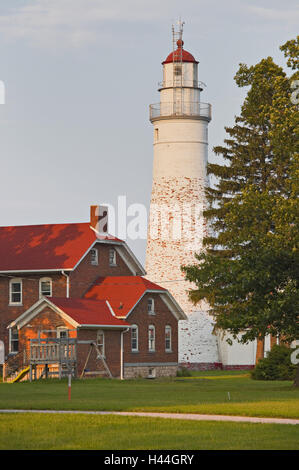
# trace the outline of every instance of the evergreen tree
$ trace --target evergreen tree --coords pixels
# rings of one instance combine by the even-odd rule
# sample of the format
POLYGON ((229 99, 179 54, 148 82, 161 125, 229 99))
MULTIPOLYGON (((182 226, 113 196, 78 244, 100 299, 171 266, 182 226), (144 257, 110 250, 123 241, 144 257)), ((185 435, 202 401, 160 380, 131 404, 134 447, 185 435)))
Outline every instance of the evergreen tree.
POLYGON ((235 339, 241 333, 243 343, 269 334, 282 337, 287 343, 299 338, 299 297, 298 293, 299 273, 299 219, 298 196, 299 173, 298 146, 298 106, 291 101, 293 83, 298 77, 298 63, 299 49, 298 38, 282 46, 288 65, 295 71, 291 77, 269 57, 252 66, 241 64, 235 78, 238 87, 248 87, 248 92, 234 126, 226 129, 227 135, 224 146, 215 147, 213 151, 224 159, 225 164, 208 164, 208 173, 216 178, 215 188, 207 188, 208 207, 205 213, 209 228, 209 234, 204 240, 204 252, 195 256, 198 262, 191 266, 182 267, 188 280, 196 284, 196 288, 190 291, 190 298, 195 303, 204 298, 208 301, 218 329, 230 332, 235 339))

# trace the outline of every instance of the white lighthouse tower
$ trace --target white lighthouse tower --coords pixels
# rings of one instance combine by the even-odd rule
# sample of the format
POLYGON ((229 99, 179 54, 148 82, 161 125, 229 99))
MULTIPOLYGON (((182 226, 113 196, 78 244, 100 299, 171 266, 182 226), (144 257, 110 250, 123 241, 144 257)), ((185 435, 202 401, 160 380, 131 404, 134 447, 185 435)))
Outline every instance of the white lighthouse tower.
POLYGON ((154 128, 154 145, 153 178, 146 258, 147 277, 168 289, 188 316, 188 320, 180 322, 179 339, 179 363, 185 363, 207 365, 219 362, 217 339, 212 333, 213 327, 212 319, 208 314, 208 307, 203 301, 195 307, 189 300, 187 291, 193 286, 185 280, 180 266, 197 263, 193 253, 202 251, 202 241, 205 230, 205 224, 201 214, 205 204, 205 187, 207 183, 206 168, 208 157, 208 125, 211 120, 211 105, 201 101, 202 84, 198 76, 198 61, 184 49, 183 35, 183 23, 179 22, 178 32, 173 27, 173 50, 163 62, 163 81, 159 85, 160 103, 150 105, 150 119, 154 128))
POLYGON ((209 306, 202 300, 196 307, 189 301, 188 292, 193 286, 185 278, 180 266, 196 264, 195 253, 200 253, 203 249, 203 237, 207 228, 201 212, 205 209, 205 188, 208 183, 206 172, 208 157, 208 125, 211 120, 211 105, 201 101, 202 84, 198 76, 198 63, 192 55, 184 49, 183 34, 183 23, 179 22, 178 32, 173 27, 173 50, 163 63, 163 81, 159 84, 160 102, 150 106, 150 120, 154 127, 154 146, 153 179, 146 256, 146 267, 147 277, 168 289, 184 311, 189 320, 179 321, 179 362, 195 368, 209 368, 219 364, 227 368, 245 368, 254 366, 256 355, 256 340, 244 346, 240 344, 226 333, 217 336, 213 334, 213 320, 209 313, 209 306), (230 339, 232 346, 228 345, 226 339, 230 339))

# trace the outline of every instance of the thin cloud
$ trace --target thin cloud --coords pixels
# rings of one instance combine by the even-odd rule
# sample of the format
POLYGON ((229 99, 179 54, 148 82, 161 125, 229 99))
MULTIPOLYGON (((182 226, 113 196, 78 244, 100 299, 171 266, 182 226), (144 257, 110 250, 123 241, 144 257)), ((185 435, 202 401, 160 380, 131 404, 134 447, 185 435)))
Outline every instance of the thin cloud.
POLYGON ((79 46, 89 44, 106 35, 102 27, 107 28, 107 22, 117 22, 158 21, 164 18, 169 18, 169 11, 174 11, 179 4, 178 0, 166 0, 162 3, 158 0, 145 1, 139 0, 115 0, 109 3, 105 0, 32 0, 25 6, 11 9, 0 15, 0 32, 7 40, 16 40, 21 39, 26 40, 31 44, 48 46, 55 45, 62 47, 69 46, 79 46))
POLYGON ((251 13, 255 14, 265 20, 284 22, 288 22, 292 24, 298 24, 299 20, 299 8, 295 7, 292 9, 283 8, 279 9, 275 8, 268 8, 257 6, 248 5, 248 9, 251 13))

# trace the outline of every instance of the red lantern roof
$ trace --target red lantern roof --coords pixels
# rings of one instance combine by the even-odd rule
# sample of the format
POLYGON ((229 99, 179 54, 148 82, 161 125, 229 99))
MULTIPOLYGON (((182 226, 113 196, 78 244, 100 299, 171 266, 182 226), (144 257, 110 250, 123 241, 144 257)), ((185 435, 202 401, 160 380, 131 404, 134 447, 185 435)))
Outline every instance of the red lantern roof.
POLYGON ((182 48, 184 43, 182 40, 178 40, 177 43, 177 48, 174 52, 170 53, 164 62, 162 63, 163 65, 169 63, 176 62, 180 62, 180 61, 184 62, 199 63, 195 59, 192 54, 182 48))

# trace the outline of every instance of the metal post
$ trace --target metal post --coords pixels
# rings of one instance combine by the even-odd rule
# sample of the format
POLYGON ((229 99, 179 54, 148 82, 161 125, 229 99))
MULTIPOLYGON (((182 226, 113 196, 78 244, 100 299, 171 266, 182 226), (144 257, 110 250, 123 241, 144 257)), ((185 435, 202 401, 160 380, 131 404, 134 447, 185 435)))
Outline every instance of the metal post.
POLYGON ((68 399, 70 402, 71 398, 71 380, 72 376, 71 371, 68 376, 68 399))

